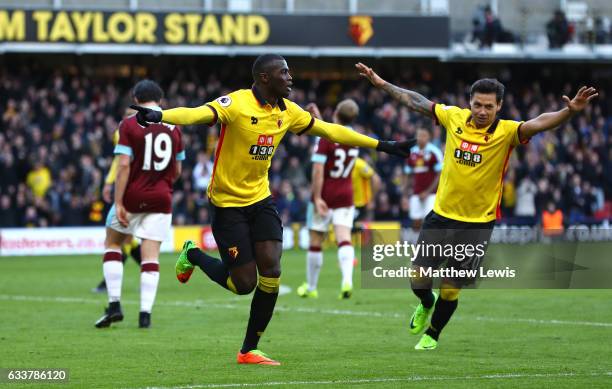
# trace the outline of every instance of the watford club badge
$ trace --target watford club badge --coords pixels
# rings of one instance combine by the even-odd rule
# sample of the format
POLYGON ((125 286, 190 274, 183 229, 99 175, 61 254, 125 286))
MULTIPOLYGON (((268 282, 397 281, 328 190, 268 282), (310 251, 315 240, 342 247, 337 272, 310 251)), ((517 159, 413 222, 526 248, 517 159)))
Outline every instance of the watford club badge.
POLYGON ((239 254, 239 251, 237 247, 236 246, 228 248, 228 251, 230 255, 233 259, 236 259, 239 254))
POLYGON ((357 45, 362 46, 366 44, 370 40, 374 33, 372 22, 372 17, 368 16, 351 16, 349 19, 349 29, 348 33, 351 38, 357 45))

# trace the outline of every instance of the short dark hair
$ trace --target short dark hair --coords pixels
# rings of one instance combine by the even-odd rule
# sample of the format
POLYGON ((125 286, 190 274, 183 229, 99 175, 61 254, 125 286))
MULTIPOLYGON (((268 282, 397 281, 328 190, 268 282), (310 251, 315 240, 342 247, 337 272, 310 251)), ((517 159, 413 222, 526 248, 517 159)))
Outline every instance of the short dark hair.
POLYGON ((501 102, 503 100, 505 89, 504 85, 496 79, 487 78, 478 80, 471 86, 470 93, 470 98, 472 98, 475 93, 491 94, 495 94, 497 103, 501 102))
POLYGON ((284 61, 285 59, 281 55, 275 54, 263 54, 258 57, 254 62, 252 68, 252 72, 253 80, 256 81, 259 74, 267 72, 271 64, 276 61, 284 61))
POLYGON ((139 81, 134 87, 133 90, 133 96, 137 99, 139 103, 152 102, 160 102, 163 96, 163 92, 160 86, 155 82, 148 79, 139 81))

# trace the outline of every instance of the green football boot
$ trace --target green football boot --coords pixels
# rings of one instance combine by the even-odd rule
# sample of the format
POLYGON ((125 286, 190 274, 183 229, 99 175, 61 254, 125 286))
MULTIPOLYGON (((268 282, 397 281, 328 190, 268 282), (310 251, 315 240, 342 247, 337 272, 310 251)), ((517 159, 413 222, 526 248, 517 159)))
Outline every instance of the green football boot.
POLYGON ((426 334, 424 334, 419 341, 415 346, 415 350, 431 350, 436 349, 438 342, 430 336, 426 334))
POLYGON ((297 288, 297 295, 303 298, 314 298, 314 299, 318 298, 318 293, 317 289, 311 290, 308 289, 308 284, 309 283, 305 282, 297 288))
POLYGON ((194 241, 190 240, 184 241, 183 247, 180 253, 177 261, 175 265, 176 276, 180 283, 187 283, 191 276, 194 269, 194 265, 188 260, 187 254, 188 250, 194 248, 198 248, 194 241))
POLYGON ((420 303, 416 308, 410 320, 410 326, 409 330, 411 334, 416 335, 422 332, 428 323, 429 317, 432 312, 436 302, 438 298, 438 296, 435 292, 431 292, 434 294, 434 303, 431 308, 427 309, 420 303))

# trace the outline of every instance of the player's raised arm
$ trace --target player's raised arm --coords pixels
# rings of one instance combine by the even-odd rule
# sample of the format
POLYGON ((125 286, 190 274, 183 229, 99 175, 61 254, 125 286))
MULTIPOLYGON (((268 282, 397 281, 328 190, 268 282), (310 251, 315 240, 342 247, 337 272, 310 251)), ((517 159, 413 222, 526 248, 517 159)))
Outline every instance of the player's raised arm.
POLYGON ((409 156, 411 147, 416 143, 416 139, 411 139, 399 142, 393 141, 380 141, 357 132, 341 125, 327 122, 313 118, 312 126, 309 130, 309 134, 319 136, 327 139, 333 142, 351 146, 371 148, 394 155, 405 157, 409 156))
POLYGON ((156 123, 163 122, 171 124, 183 125, 204 124, 209 124, 215 121, 217 117, 216 113, 213 108, 207 105, 203 105, 199 107, 191 108, 181 107, 160 111, 136 105, 132 105, 129 107, 139 112, 136 115, 138 123, 144 127, 148 126, 148 123, 156 123))
POLYGON ((564 95, 563 99, 568 106, 555 112, 544 113, 533 119, 527 121, 521 125, 519 135, 521 141, 528 139, 538 133, 555 128, 567 121, 574 115, 584 109, 591 100, 598 96, 596 88, 583 86, 578 91, 574 98, 570 100, 568 96, 564 95))
POLYGON ((413 111, 429 117, 433 117, 432 108, 432 102, 427 98, 416 92, 398 87, 386 81, 379 76, 369 67, 360 62, 355 65, 361 76, 368 79, 375 87, 383 90, 413 111))

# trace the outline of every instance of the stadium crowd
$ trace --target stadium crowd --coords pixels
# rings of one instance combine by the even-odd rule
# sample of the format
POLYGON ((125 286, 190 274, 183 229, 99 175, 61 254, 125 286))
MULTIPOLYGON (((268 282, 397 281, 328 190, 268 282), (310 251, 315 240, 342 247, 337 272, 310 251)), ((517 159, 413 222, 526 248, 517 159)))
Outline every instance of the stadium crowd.
MULTIPOLYGON (((69 70, 40 72, 33 66, 0 69, 0 227, 103 225, 107 208, 101 194, 105 175, 112 161, 113 135, 130 100, 130 88, 138 77, 99 75, 87 67, 69 70)), ((513 153, 505 180, 502 203, 504 221, 510 223, 537 224, 546 209, 561 210, 565 224, 594 222, 609 217, 612 194, 612 143, 609 134, 612 117, 611 100, 605 92, 603 74, 592 82, 600 91, 600 97, 580 115, 561 128, 535 137, 527 147, 520 147, 513 153)), ((559 80, 559 74, 551 70, 555 66, 533 68, 497 67, 494 71, 464 67, 446 72, 431 70, 427 65, 417 64, 386 75, 391 82, 417 90, 437 102, 467 107, 469 84, 479 76, 495 74, 507 87, 501 117, 518 120, 534 117, 538 113, 562 108, 561 94, 573 95, 579 86, 589 81, 579 78, 587 74, 578 71, 574 79, 559 80)), ((311 101, 319 103, 325 119, 330 120, 334 104, 342 98, 349 97, 358 102, 361 111, 356 129, 374 137, 400 139, 414 136, 418 127, 432 129, 432 142, 443 150, 445 134, 440 127, 411 113, 351 74, 351 80, 321 80, 296 76, 292 99, 302 106, 311 101)), ((174 224, 206 224, 210 222, 206 189, 212 174, 212 163, 219 128, 201 125, 183 128, 187 159, 174 191, 174 224)), ((274 157, 269 174, 272 189, 284 222, 303 222, 310 195, 310 155, 314 138, 288 134, 274 157)), ((148 76, 160 82, 166 93, 165 107, 197 106, 237 88, 250 86, 248 66, 241 70, 199 73, 192 68, 176 69, 171 78, 157 77, 154 70, 148 76)), ((400 220, 407 225, 409 188, 402 188, 403 161, 384 154, 364 154, 384 181, 376 198, 372 216, 377 220, 400 220)))

